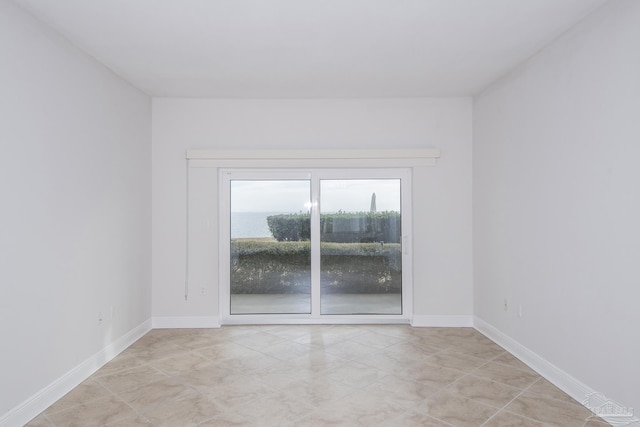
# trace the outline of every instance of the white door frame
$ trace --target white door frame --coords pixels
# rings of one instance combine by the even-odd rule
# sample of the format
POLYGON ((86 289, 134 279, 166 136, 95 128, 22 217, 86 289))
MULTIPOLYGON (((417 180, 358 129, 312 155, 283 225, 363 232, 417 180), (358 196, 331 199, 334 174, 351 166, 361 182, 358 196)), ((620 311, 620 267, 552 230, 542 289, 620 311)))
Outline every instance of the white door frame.
POLYGON ((270 169, 219 168, 219 190, 218 195, 219 217, 219 283, 220 319, 222 324, 277 324, 356 323, 410 323, 413 305, 412 245, 411 168, 370 167, 365 169, 343 168, 322 169, 318 168, 285 168, 270 169), (318 207, 319 193, 319 183, 321 179, 383 179, 399 178, 401 182, 402 273, 402 315, 320 315, 320 244, 318 224, 320 212, 318 207), (312 314, 259 314, 254 315, 240 314, 230 315, 230 179, 311 179, 312 266, 312 283, 319 284, 312 287, 312 314))

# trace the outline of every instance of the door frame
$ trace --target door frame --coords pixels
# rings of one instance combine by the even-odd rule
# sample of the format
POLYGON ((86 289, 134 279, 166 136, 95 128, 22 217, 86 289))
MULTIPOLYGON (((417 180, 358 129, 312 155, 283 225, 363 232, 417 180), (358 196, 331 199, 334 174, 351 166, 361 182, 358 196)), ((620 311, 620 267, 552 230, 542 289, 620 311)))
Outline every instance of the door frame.
POLYGON ((283 167, 266 169, 262 168, 222 168, 218 169, 219 245, 219 310, 221 324, 329 324, 360 323, 410 323, 412 316, 413 301, 412 248, 412 184, 411 180, 412 172, 411 168, 376 167, 362 168, 291 168, 283 167), (319 222, 319 184, 321 179, 397 179, 401 179, 402 274, 402 314, 332 315, 320 315, 320 243, 318 226, 319 222), (230 181, 234 175, 240 179, 300 179, 304 176, 310 176, 312 236, 311 242, 312 258, 312 283, 317 283, 311 292, 312 314, 230 314, 230 181))

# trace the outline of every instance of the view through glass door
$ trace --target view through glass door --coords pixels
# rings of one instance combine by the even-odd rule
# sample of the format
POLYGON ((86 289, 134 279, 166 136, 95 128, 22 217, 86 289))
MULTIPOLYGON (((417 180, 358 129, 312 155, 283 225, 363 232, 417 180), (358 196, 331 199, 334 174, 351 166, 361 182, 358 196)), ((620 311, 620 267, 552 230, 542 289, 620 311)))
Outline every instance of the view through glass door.
POLYGON ((231 202, 230 231, 230 314, 265 314, 269 313, 292 314, 311 314, 311 259, 310 236, 310 180, 249 180, 235 179, 230 182, 231 202))
POLYGON ((321 314, 402 314, 401 214, 400 179, 333 179, 320 181, 320 236, 321 278, 321 314))
POLYGON ((403 299, 404 234, 403 223, 408 197, 402 197, 408 185, 408 176, 402 171, 363 170, 356 173, 352 171, 331 170, 302 172, 259 172, 225 171, 223 187, 227 190, 228 210, 222 228, 228 227, 227 288, 223 299, 223 312, 233 317, 251 315, 258 316, 289 315, 314 318, 337 316, 400 316, 406 311, 406 303, 403 299))

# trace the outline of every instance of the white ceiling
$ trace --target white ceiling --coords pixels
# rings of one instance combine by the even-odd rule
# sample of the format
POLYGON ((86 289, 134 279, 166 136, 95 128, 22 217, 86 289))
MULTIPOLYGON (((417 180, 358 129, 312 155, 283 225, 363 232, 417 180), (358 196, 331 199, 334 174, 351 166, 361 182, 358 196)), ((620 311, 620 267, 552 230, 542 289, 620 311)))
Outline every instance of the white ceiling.
POLYGON ((43 0, 14 0, 135 86, 154 96, 279 98, 468 96, 478 92, 543 47, 608 0, 43 0))

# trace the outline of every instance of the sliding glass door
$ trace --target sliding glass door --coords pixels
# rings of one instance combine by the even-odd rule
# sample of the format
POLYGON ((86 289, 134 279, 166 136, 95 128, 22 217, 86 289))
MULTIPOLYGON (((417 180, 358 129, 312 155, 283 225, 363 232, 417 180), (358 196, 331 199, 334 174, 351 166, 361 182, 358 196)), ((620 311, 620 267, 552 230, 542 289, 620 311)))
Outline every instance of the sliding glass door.
POLYGON ((402 314, 401 209, 401 179, 320 179, 320 224, 321 314, 402 314))
POLYGON ((311 314, 311 266, 310 229, 310 179, 253 179, 230 179, 230 314, 311 314))
POLYGON ((222 171, 221 232, 227 244, 222 248, 223 288, 221 298, 223 319, 234 321, 252 320, 341 318, 371 316, 390 317, 407 315, 407 284, 408 246, 409 192, 409 174, 404 170, 367 170, 251 171, 234 170, 222 171))

